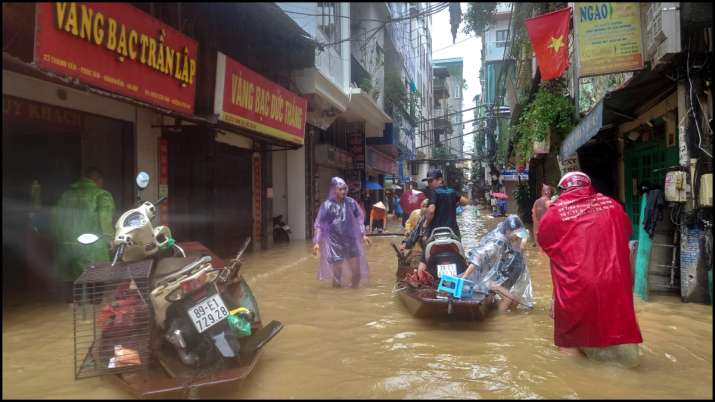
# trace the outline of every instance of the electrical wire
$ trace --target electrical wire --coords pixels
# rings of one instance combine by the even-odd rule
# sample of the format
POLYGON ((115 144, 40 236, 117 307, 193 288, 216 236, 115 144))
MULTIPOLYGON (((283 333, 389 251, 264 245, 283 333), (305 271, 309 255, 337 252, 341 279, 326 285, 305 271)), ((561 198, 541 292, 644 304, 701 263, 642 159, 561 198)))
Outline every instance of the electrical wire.
MULTIPOLYGON (((428 9, 424 11, 413 16, 402 17, 394 19, 390 19, 383 21, 381 25, 373 29, 378 31, 384 29, 387 24, 392 23, 399 22, 416 18, 427 15, 432 15, 442 11, 448 7, 450 3, 439 3, 442 4, 434 7, 435 8, 428 9)), ((328 47, 348 41, 354 41, 357 39, 346 38, 338 41, 326 43, 322 43, 315 41, 319 47, 328 47)), ((371 30, 367 32, 371 32, 371 30)))
POLYGON ((436 50, 432 50, 432 54, 436 53, 441 51, 452 47, 456 45, 464 42, 471 39, 476 39, 479 37, 475 36, 470 36, 466 38, 465 38, 450 45, 436 50))
POLYGON ((701 131, 699 126, 697 113, 695 110, 695 104, 693 100, 693 85, 692 80, 690 74, 690 51, 691 47, 692 37, 690 37, 688 45, 688 49, 686 65, 686 71, 689 83, 689 91, 692 115, 694 120, 698 135, 699 142, 698 143, 698 148, 704 153, 712 159, 712 154, 711 154, 701 146, 702 142, 702 136, 701 131))

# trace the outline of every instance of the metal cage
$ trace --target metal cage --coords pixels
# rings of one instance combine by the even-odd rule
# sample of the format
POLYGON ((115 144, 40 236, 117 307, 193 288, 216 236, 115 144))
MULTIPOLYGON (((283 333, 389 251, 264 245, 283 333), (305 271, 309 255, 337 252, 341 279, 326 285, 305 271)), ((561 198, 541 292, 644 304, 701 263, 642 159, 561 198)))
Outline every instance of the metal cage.
POLYGON ((74 282, 73 292, 74 306, 73 312, 74 324, 74 366, 76 379, 132 371, 148 368, 150 357, 150 344, 153 327, 151 302, 149 298, 150 288, 150 278, 153 262, 152 258, 137 262, 123 263, 111 266, 108 262, 91 266, 74 282))

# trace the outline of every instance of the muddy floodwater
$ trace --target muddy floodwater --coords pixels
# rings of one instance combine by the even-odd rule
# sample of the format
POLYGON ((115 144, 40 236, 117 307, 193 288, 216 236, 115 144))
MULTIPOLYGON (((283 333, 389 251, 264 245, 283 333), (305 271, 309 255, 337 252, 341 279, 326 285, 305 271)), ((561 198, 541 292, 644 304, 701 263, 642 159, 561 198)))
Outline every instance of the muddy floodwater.
MULTIPOLYGON (((532 310, 492 314, 480 323, 457 323, 413 318, 393 292, 396 258, 389 242, 399 243, 398 237, 372 237, 373 243, 367 250, 371 276, 369 287, 361 289, 335 289, 315 278, 319 260, 310 254, 310 243, 299 241, 248 255, 241 270, 256 295, 264 322, 274 319, 284 322, 284 329, 271 341, 253 373, 241 383, 201 391, 199 396, 207 398, 636 398, 659 399, 713 397, 712 306, 682 303, 677 296, 655 296, 648 302, 636 301, 637 317, 644 340, 641 349, 641 366, 631 370, 591 362, 579 355, 553 345, 553 324, 548 315, 552 286, 547 258, 530 245, 526 253, 533 282, 536 307, 532 310)), ((73 371, 72 315, 67 305, 13 301, 3 308, 3 398, 127 398, 132 396, 110 379, 94 378, 74 381, 73 371)), ((476 208, 469 206, 459 218, 466 248, 502 219, 477 214, 476 208)))

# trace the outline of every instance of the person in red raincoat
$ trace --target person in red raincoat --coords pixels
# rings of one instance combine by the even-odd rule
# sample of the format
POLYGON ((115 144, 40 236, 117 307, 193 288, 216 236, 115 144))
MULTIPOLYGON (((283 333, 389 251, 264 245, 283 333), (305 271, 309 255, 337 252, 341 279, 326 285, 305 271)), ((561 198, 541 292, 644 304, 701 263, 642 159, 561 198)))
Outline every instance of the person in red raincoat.
POLYGON ((615 361, 632 368, 639 364, 638 345, 642 340, 634 309, 628 242, 631 232, 631 223, 622 206, 611 198, 595 191, 588 176, 580 172, 572 172, 565 175, 558 184, 562 194, 547 210, 541 220, 537 241, 551 260, 551 270, 554 294, 553 307, 554 329, 554 343, 560 347, 577 347, 590 358, 596 360, 615 361))

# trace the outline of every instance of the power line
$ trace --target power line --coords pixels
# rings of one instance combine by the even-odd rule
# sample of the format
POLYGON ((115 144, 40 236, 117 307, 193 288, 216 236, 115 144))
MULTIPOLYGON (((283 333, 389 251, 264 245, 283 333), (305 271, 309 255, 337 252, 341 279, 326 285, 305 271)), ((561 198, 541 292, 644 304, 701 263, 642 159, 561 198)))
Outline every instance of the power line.
MULTIPOLYGON (((361 21, 384 22, 390 22, 404 19, 406 20, 421 17, 426 15, 419 14, 414 16, 409 15, 410 13, 401 16, 397 16, 395 20, 390 21, 390 20, 387 21, 379 19, 367 18, 361 18, 350 16, 338 15, 326 14, 320 13, 320 14, 295 11, 287 10, 281 8, 282 11, 287 14, 291 14, 307 16, 324 17, 334 17, 352 20, 353 21, 361 21)), ((421 12, 429 11, 430 7, 434 9, 442 6, 447 3, 437 4, 438 5, 430 6, 421 12)))
MULTIPOLYGON (((449 6, 449 3, 441 3, 441 5, 435 6, 413 16, 410 16, 393 19, 389 19, 385 21, 378 27, 374 29, 375 30, 380 30, 385 28, 388 23, 392 23, 399 22, 412 19, 417 18, 422 16, 435 14, 445 9, 449 6)), ((314 40, 315 43, 320 47, 327 47, 342 43, 348 41, 355 41, 356 39, 347 38, 341 40, 330 43, 321 43, 314 40)), ((365 32, 367 35, 367 32, 371 32, 374 34, 373 29, 365 32)))
MULTIPOLYGON (((466 136, 466 135, 470 135, 478 132, 482 130, 478 129, 473 131, 444 139, 444 141, 448 141, 454 139, 466 136)), ((417 149, 433 146, 437 146, 432 144, 428 144, 426 145, 422 145, 418 147, 414 148, 417 149)))
POLYGON ((432 50, 432 52, 433 54, 452 47, 456 45, 464 42, 470 39, 474 39, 479 38, 476 36, 470 36, 466 38, 456 42, 455 43, 450 45, 436 50, 432 50))
MULTIPOLYGON (((477 121, 481 121, 486 120, 490 117, 479 117, 481 118, 477 118, 470 120, 459 122, 449 122, 453 125, 466 125, 467 123, 471 123, 477 121)), ((429 129, 419 130, 417 131, 421 134, 425 134, 425 133, 437 131, 446 129, 443 127, 439 128, 433 128, 429 129)))

